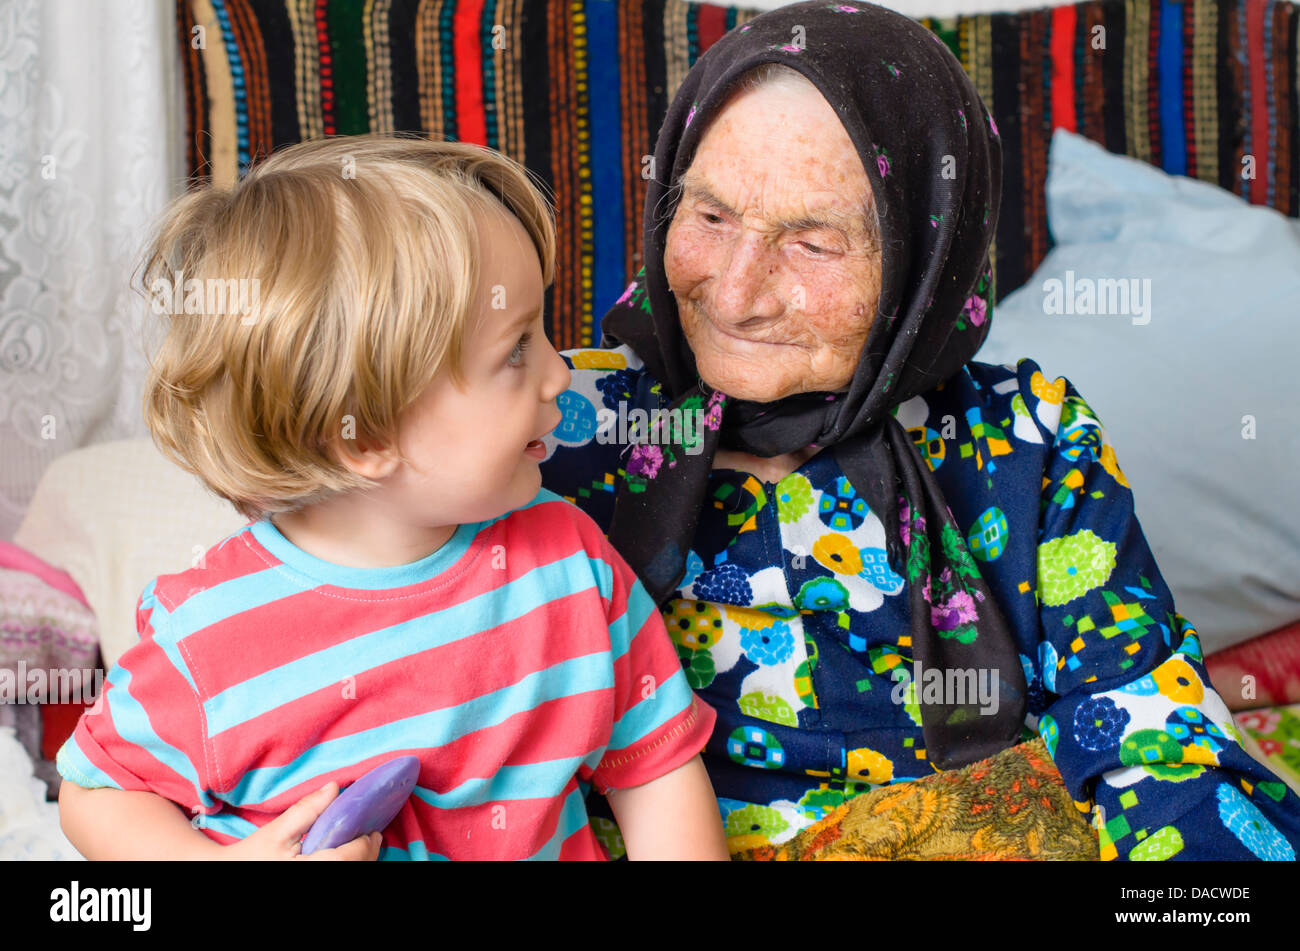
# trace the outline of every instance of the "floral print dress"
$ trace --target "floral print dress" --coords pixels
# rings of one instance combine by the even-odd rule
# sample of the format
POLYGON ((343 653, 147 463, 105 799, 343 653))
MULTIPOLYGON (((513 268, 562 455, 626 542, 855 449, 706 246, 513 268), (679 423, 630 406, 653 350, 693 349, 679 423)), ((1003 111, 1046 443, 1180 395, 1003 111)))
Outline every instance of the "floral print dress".
MULTIPOLYGON (((1029 691, 1023 738, 1042 736, 1073 799, 1098 832, 1102 859, 1294 859, 1300 839, 1300 797, 1243 750, 1230 713, 1208 681, 1196 629, 1177 612, 1134 514, 1134 497, 1098 417, 1066 378, 1047 379, 1032 359, 1010 367, 970 362, 944 384, 893 409, 941 485, 950 510, 1014 633, 1029 691)), ((680 588, 662 610, 689 683, 719 714, 705 757, 732 852, 786 841, 842 803, 874 788, 935 773, 926 756, 916 691, 930 689, 913 665, 906 580, 891 569, 884 548, 884 526, 838 468, 833 452, 823 450, 776 484, 740 471, 715 468, 680 588)), ((542 484, 582 508, 608 533, 617 485, 654 456, 631 450, 628 425, 669 403, 630 348, 566 351, 573 382, 559 399, 564 421, 547 439, 542 484)), ((588 802, 594 826, 615 858, 622 849, 606 803, 594 793, 588 802)))

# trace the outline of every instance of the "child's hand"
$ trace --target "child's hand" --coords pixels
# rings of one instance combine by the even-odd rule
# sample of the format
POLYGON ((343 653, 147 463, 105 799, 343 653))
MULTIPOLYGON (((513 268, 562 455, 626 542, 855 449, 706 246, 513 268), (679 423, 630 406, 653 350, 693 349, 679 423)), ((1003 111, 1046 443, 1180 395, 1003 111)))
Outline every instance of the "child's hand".
POLYGON ((377 859, 382 836, 379 832, 357 838, 336 848, 319 850, 308 856, 301 856, 301 840, 315 821, 339 792, 338 784, 332 782, 305 797, 245 838, 225 848, 222 858, 236 860, 323 860, 372 861, 377 859))

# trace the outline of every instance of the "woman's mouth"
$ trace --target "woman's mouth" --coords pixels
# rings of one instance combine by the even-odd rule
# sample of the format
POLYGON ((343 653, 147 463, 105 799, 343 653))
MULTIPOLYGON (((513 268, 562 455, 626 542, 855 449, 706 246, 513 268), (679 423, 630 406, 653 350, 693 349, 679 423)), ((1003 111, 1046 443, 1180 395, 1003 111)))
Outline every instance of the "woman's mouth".
POLYGON ((771 342, 758 340, 739 336, 729 332, 714 324, 713 328, 718 335, 725 337, 730 340, 733 340, 741 344, 754 346, 759 345, 773 345, 771 342))
POLYGON ((761 340, 740 336, 727 331, 712 321, 705 318, 714 334, 726 341, 731 346, 747 349, 769 346, 785 346, 787 345, 777 341, 761 340))
POLYGON ((739 346, 745 349, 766 346, 789 346, 779 341, 763 340, 745 337, 731 332, 712 319, 698 301, 691 301, 698 322, 707 325, 710 331, 717 337, 721 338, 732 346, 739 346))

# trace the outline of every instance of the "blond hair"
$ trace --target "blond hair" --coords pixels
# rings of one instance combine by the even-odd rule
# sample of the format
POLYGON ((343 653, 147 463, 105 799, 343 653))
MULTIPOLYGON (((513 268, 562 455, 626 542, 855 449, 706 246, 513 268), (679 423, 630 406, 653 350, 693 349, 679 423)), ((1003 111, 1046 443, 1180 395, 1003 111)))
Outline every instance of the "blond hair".
POLYGON ((335 451, 352 435, 362 447, 398 449, 398 417, 444 369, 463 386, 461 362, 479 287, 477 214, 510 211, 522 224, 537 251, 545 286, 554 278, 555 242, 551 208, 522 166, 501 154, 478 146, 408 137, 370 135, 309 141, 275 153, 231 189, 204 187, 178 198, 166 211, 142 265, 143 286, 157 313, 170 288, 246 280, 255 291, 237 314, 200 313, 204 296, 185 297, 187 313, 166 312, 166 330, 145 383, 144 416, 158 448, 251 520, 295 509, 377 483, 342 466, 335 451))

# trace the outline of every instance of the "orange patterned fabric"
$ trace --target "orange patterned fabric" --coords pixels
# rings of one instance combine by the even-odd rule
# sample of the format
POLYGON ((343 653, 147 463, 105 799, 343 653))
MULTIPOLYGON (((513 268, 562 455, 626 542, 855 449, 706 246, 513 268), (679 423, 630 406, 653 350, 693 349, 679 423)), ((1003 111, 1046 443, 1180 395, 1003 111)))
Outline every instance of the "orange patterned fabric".
POLYGON ((1071 799, 1041 738, 1036 738, 969 766, 897 785, 884 786, 852 799, 781 846, 763 846, 733 854, 735 861, 870 860, 1100 860, 1098 837, 1071 799))

